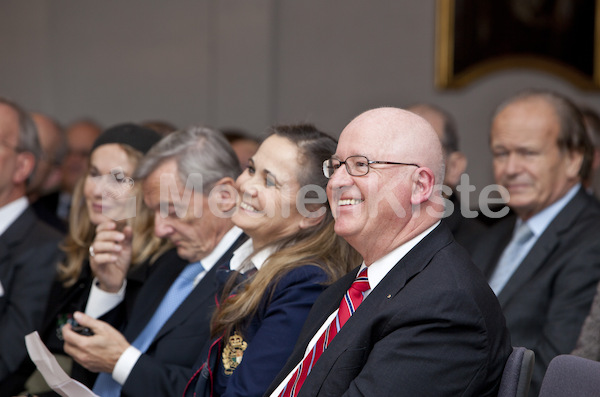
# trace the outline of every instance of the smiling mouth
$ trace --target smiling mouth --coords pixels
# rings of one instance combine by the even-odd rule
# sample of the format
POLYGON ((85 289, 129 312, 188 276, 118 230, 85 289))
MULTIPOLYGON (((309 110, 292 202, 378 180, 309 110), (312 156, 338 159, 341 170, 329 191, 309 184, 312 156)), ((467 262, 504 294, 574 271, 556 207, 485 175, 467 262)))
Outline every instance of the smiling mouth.
POLYGON ((357 199, 344 199, 338 201, 338 205, 341 206, 356 205, 360 204, 365 200, 357 199))
POLYGON ((240 202, 239 207, 244 210, 247 211, 255 213, 261 213, 252 206, 244 202, 240 202))

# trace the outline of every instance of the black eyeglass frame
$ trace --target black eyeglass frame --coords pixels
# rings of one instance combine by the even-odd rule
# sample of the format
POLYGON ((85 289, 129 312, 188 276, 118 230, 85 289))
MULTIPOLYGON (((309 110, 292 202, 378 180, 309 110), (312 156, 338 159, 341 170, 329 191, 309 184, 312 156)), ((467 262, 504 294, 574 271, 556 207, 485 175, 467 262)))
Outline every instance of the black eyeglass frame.
POLYGON ((420 168, 419 164, 411 163, 396 162, 386 161, 381 161, 369 160, 366 156, 360 155, 353 155, 347 157, 344 161, 334 158, 327 159, 323 163, 323 173, 326 178, 330 179, 338 168, 343 164, 344 164, 349 175, 354 176, 362 176, 367 175, 371 168, 370 165, 373 164, 382 164, 399 165, 414 166, 420 168), (367 168, 366 172, 362 173, 356 173, 355 170, 351 170, 351 168, 348 164, 348 159, 352 158, 362 158, 366 160, 366 164, 367 168), (327 164, 334 160, 339 162, 339 166, 333 170, 331 174, 329 173, 329 169, 334 167, 327 164))

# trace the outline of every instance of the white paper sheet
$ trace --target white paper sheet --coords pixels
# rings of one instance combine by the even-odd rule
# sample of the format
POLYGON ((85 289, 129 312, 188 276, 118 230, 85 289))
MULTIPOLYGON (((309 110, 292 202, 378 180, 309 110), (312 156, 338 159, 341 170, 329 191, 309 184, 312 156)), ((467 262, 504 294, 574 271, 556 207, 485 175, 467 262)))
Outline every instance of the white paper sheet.
POLYGON ((60 395, 64 397, 99 397, 88 388, 77 381, 69 377, 59 365, 55 358, 50 352, 41 340, 37 331, 25 336, 26 347, 30 357, 50 387, 60 395))

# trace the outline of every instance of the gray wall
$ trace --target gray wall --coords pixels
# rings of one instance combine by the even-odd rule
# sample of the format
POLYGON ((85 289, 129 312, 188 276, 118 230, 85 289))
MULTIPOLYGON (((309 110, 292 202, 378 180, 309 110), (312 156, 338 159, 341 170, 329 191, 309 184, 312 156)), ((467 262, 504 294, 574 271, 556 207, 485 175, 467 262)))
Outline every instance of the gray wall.
POLYGON ((480 189, 492 181, 487 135, 490 111, 500 100, 520 89, 533 86, 555 89, 600 110, 600 91, 582 91, 557 77, 539 71, 513 69, 489 75, 460 90, 441 91, 434 88, 435 22, 435 0, 367 1, 363 0, 41 0, 3 0, 0 4, 0 95, 7 96, 34 110, 46 112, 65 122, 84 116, 92 116, 106 125, 118 122, 165 119, 181 127, 197 123, 220 127, 241 126, 258 135, 270 124, 308 121, 337 136, 347 122, 363 110, 382 105, 404 106, 417 101, 432 101, 455 114, 462 137, 462 149, 470 159, 468 171, 472 182, 480 189))

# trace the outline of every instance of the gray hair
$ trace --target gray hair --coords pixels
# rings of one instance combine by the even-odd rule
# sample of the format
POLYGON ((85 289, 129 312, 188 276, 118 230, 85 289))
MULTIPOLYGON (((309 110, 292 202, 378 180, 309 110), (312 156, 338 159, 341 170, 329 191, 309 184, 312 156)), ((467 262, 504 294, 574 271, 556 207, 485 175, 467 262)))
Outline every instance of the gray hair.
POLYGON ((176 160, 180 180, 184 185, 189 178, 202 177, 202 190, 205 194, 213 187, 216 182, 225 177, 237 178, 241 172, 239 161, 231 146, 221 132, 207 127, 199 126, 193 126, 184 130, 171 133, 155 144, 141 161, 136 170, 133 178, 145 179, 163 163, 170 160, 176 160))
POLYGON ((592 143, 595 148, 600 148, 600 114, 590 107, 581 105, 580 109, 584 119, 584 124, 589 136, 592 143))
MULTIPOLYGON (((0 97, 0 104, 7 106, 13 110, 17 115, 19 129, 18 134, 18 140, 17 147, 14 149, 18 152, 29 152, 34 156, 36 165, 40 158, 42 153, 38 135, 38 132, 34 122, 29 113, 18 104, 5 98, 0 97)), ((35 171, 35 166, 27 180, 28 184, 35 171)))

